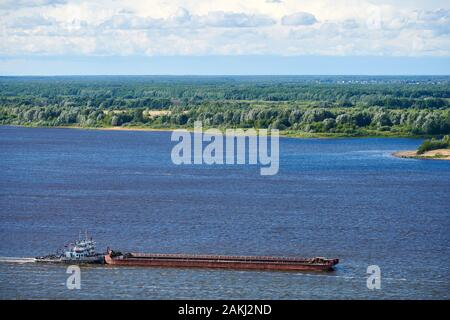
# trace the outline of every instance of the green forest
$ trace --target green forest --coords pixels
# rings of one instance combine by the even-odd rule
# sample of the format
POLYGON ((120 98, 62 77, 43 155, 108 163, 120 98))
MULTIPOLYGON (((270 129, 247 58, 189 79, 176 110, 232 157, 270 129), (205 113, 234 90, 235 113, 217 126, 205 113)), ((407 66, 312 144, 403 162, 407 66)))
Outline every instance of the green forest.
POLYGON ((233 128, 275 128, 281 130, 283 135, 301 136, 441 136, 450 133, 450 77, 427 76, 405 77, 334 76, 217 76, 213 77, 189 76, 172 77, 168 76, 86 76, 80 77, 0 77, 0 124, 34 126, 74 126, 90 128, 101 127, 132 127, 162 129, 192 127, 195 120, 201 120, 204 127, 233 128))

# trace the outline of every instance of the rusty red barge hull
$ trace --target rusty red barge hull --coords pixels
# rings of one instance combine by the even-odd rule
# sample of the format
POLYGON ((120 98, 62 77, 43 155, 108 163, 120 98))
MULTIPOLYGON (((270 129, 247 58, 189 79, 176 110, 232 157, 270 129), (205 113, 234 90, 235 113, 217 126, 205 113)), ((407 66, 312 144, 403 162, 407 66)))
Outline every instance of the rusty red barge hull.
POLYGON ((314 258, 301 258, 279 257, 257 256, 232 256, 210 255, 167 254, 157 254, 131 253, 123 254, 109 252, 105 257, 105 263, 109 265, 126 266, 160 267, 183 268, 209 268, 226 269, 249 270, 286 271, 330 271, 340 261, 337 259, 329 259, 320 257, 314 258))

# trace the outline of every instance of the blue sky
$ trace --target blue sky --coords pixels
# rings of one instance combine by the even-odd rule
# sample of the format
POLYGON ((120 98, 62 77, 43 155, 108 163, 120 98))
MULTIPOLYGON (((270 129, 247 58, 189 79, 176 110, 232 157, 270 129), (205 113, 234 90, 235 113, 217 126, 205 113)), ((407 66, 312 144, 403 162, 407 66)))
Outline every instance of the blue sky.
POLYGON ((352 56, 348 57, 318 56, 294 56, 290 57, 272 56, 174 56, 170 57, 150 56, 110 56, 96 57, 86 56, 80 57, 52 56, 44 57, 16 57, 0 58, 0 69, 2 75, 362 75, 450 75, 450 57, 382 57, 352 56))
POLYGON ((120 74, 450 74, 450 2, 438 0, 418 1, 376 0, 219 0, 118 0, 114 1, 100 0, 1 0, 0 5, 0 75, 120 74))

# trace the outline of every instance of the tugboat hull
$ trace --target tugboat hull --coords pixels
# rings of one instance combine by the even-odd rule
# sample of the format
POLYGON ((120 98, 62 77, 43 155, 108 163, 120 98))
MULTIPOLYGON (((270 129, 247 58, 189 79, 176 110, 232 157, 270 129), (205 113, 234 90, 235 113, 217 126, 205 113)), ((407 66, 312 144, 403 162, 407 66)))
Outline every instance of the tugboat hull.
POLYGON ((37 262, 44 263, 65 264, 103 264, 104 262, 104 255, 99 254, 98 256, 85 257, 77 259, 60 257, 47 256, 45 257, 36 257, 35 260, 37 262))

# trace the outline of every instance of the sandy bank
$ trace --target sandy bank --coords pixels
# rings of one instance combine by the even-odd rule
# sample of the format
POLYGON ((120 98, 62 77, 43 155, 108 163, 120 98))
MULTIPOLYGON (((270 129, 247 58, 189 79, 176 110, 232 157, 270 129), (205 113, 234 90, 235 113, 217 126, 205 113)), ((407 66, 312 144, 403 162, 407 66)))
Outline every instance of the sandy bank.
MULTIPOLYGON (((341 133, 316 133, 300 132, 296 132, 280 130, 279 132, 279 136, 288 138, 321 139, 330 139, 353 138, 418 138, 415 136, 393 135, 363 135, 359 136, 349 135, 341 133)), ((69 126, 58 126, 58 128, 67 128, 72 129, 91 130, 114 131, 162 131, 171 132, 175 130, 186 130, 189 132, 193 132, 193 128, 180 127, 166 128, 153 128, 149 127, 129 126, 93 127, 69 126)), ((255 129, 253 128, 226 128, 232 130, 242 130, 246 131, 249 129, 255 129)), ((226 136, 225 129, 218 129, 221 130, 226 136)), ((203 130, 212 129, 207 127, 203 130)), ((246 133, 247 135, 250 133, 246 133)))
MULTIPOLYGON (((72 127, 72 126, 68 128, 74 128, 91 130, 95 130, 114 131, 169 131, 169 132, 174 130, 176 129, 163 128, 159 129, 157 128, 151 128, 131 127, 91 127, 87 128, 83 127, 72 127)), ((66 128, 68 127, 63 127, 66 128)))
MULTIPOLYGON (((279 137, 310 139, 331 139, 354 138, 356 139, 361 138, 419 138, 422 136, 415 136, 399 134, 394 135, 390 134, 383 135, 374 133, 370 133, 363 135, 352 135, 341 133, 315 133, 287 130, 279 130, 279 137)), ((119 126, 97 127, 79 126, 75 125, 59 126, 41 126, 29 124, 28 125, 12 124, 2 124, 1 126, 10 126, 32 128, 57 128, 66 129, 89 130, 116 131, 146 131, 150 132, 154 131, 167 132, 171 132, 178 129, 186 130, 193 133, 193 128, 178 127, 168 128, 156 128, 141 126, 119 126)), ((230 129, 241 129, 245 131, 252 128, 227 128, 230 129)), ((226 133, 222 130, 226 130, 219 128, 225 135, 226 133)), ((204 130, 210 129, 207 126, 204 130)))
POLYGON ((437 149, 435 150, 431 150, 419 155, 416 151, 402 151, 393 153, 394 156, 402 158, 406 158, 427 159, 446 160, 450 160, 450 149, 437 149))

